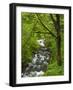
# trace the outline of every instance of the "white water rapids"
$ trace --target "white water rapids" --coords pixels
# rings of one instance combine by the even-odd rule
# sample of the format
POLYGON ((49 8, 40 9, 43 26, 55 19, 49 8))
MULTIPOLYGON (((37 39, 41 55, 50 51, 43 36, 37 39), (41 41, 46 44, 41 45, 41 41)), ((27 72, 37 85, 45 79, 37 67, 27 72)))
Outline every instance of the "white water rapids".
POLYGON ((28 63, 28 68, 27 66, 24 72, 23 74, 22 72, 22 77, 32 77, 43 76, 45 71, 47 70, 49 61, 50 59, 50 53, 45 46, 44 41, 43 39, 39 39, 41 40, 37 40, 37 41, 41 47, 40 48, 38 52, 34 54, 33 59, 32 57, 32 62, 30 63, 28 63))

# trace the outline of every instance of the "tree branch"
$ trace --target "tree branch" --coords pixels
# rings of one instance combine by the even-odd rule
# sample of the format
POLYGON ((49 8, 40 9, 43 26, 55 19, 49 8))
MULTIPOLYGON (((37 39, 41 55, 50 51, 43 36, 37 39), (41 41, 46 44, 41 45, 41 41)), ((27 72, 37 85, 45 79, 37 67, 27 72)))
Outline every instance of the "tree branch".
POLYGON ((42 19, 40 19, 38 14, 36 14, 37 17, 40 22, 44 28, 48 31, 49 31, 49 32, 52 36, 56 38, 56 35, 51 32, 47 27, 41 20, 42 19))
POLYGON ((50 14, 50 16, 52 20, 54 23, 54 25, 56 21, 55 20, 52 14, 50 14))
POLYGON ((50 14, 50 16, 53 22, 53 23, 56 30, 56 25, 57 23, 52 14, 50 14))
POLYGON ((37 31, 39 32, 33 32, 36 33, 48 34, 50 32, 45 32, 37 31))

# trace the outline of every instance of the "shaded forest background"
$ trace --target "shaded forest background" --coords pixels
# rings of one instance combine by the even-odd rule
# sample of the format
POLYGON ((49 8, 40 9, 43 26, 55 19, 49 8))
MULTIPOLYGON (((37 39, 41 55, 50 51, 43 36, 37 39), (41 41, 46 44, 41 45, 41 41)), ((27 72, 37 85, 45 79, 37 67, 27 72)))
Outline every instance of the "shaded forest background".
POLYGON ((51 57, 50 60, 48 64, 48 69, 45 73, 44 76, 51 76, 60 75, 64 75, 64 15, 62 14, 56 14, 40 13, 32 13, 22 12, 21 14, 21 18, 22 24, 21 22, 22 28, 22 36, 21 34, 22 38, 21 36, 22 42, 22 62, 21 60, 22 68, 22 73, 25 67, 26 68, 29 62, 31 62, 33 54, 34 53, 40 48, 40 47, 37 42, 37 40, 43 38, 41 39, 45 39, 45 44, 48 49, 48 51, 49 49, 51 53, 51 57))

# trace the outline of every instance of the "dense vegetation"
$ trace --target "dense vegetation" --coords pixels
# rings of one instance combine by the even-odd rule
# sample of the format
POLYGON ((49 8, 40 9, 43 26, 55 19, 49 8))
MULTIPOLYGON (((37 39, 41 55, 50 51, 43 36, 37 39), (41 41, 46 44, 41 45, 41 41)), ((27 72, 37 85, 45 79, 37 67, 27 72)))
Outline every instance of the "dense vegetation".
POLYGON ((21 22, 22 28, 22 73, 24 69, 25 71, 26 66, 27 68, 28 63, 32 61, 32 57, 34 53, 38 50, 39 50, 40 46, 38 45, 37 40, 42 38, 43 39, 45 40, 45 44, 48 49, 49 51, 50 49, 51 55, 50 62, 48 64, 48 69, 45 73, 44 75, 47 76, 59 75, 63 75, 64 73, 64 15, 62 14, 56 14, 40 13, 28 13, 22 12, 21 14, 21 18, 22 24, 21 22))

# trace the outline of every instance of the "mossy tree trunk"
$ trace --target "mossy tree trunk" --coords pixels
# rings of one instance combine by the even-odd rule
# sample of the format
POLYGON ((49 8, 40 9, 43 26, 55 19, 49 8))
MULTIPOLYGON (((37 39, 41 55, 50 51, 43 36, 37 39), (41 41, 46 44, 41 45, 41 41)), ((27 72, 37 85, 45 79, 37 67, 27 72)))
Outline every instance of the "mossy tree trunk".
POLYGON ((55 19, 54 17, 51 13, 50 16, 53 22, 56 32, 56 41, 57 53, 57 62, 60 67, 62 65, 61 54, 61 33, 60 20, 60 15, 58 14, 55 15, 55 19))
POLYGON ((61 36, 60 23, 60 15, 58 14, 56 14, 56 21, 55 25, 57 36, 56 42, 57 46, 57 62, 59 66, 62 64, 61 55, 61 36))

